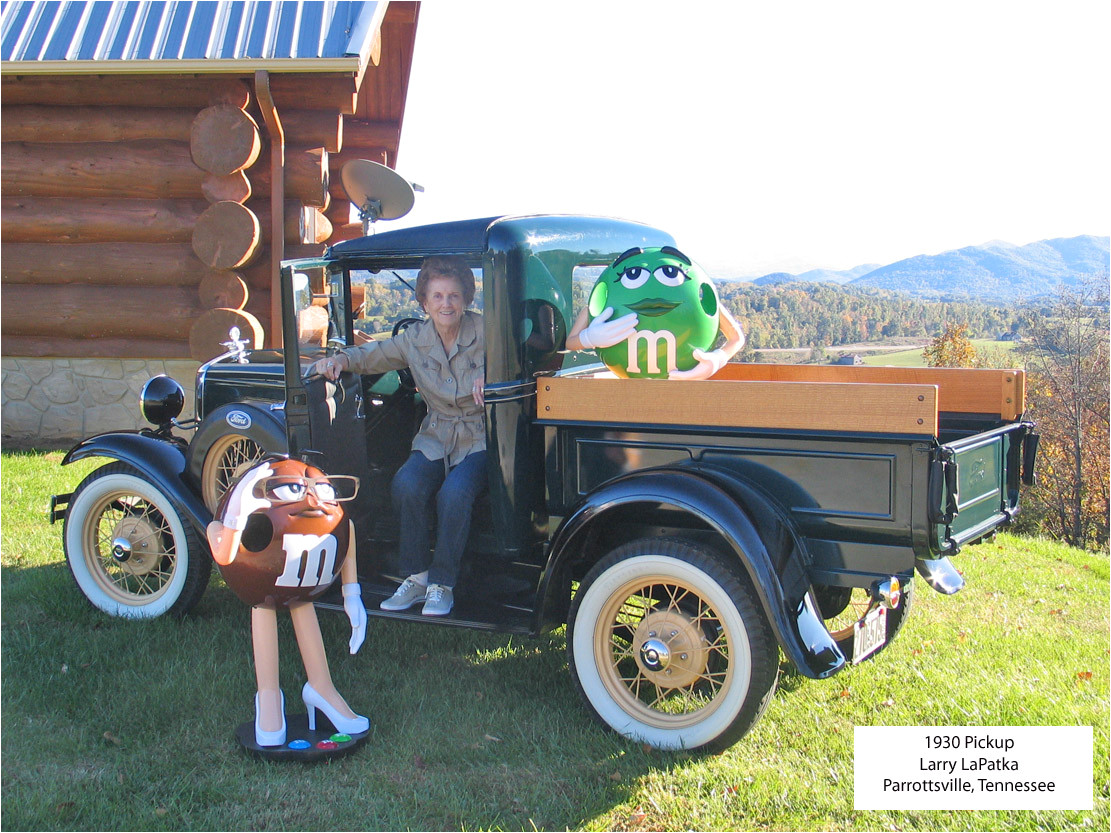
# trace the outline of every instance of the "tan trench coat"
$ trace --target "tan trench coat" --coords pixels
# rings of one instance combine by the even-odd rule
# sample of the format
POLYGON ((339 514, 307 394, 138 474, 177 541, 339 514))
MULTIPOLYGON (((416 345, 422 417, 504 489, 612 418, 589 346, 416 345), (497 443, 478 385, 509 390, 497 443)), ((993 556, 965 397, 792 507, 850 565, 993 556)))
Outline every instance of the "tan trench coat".
POLYGON ((475 403, 473 393, 475 379, 484 376, 484 336, 482 315, 466 310, 457 340, 450 353, 446 353, 432 322, 427 320, 414 324, 394 337, 344 349, 351 371, 372 375, 409 366, 418 389, 428 406, 428 411, 412 444, 412 450, 421 452, 430 460, 445 459, 448 466, 455 466, 469 454, 486 448, 484 409, 475 403))

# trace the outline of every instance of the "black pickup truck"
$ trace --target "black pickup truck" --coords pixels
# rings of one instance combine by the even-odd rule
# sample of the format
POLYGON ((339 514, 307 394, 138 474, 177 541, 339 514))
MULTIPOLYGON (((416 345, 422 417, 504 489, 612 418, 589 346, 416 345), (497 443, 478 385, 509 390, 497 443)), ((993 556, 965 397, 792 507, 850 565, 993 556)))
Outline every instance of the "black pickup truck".
MULTIPOLYGON (((186 612, 204 592, 212 565, 203 532, 222 493, 250 463, 269 451, 301 456, 329 473, 360 476, 363 487, 348 512, 355 524, 363 599, 369 615, 431 623, 415 609, 391 614, 378 606, 396 588, 398 519, 390 504, 390 480, 406 458, 425 406, 406 371, 305 381, 307 365, 328 351, 371 338, 356 303, 371 281, 407 281, 428 254, 461 255, 475 269, 485 326, 488 493, 480 499, 452 614, 433 623, 535 635, 566 624, 571 674, 592 711, 614 730, 662 749, 722 747, 735 742, 758 719, 775 688, 780 649, 803 676, 824 678, 881 650, 899 632, 920 583, 947 594, 963 585, 949 558, 1012 519, 1018 509, 1020 484, 1031 479, 1037 438, 1023 417, 1022 371, 729 364, 708 381, 617 379, 590 354, 563 350, 578 299, 603 268, 629 248, 675 245, 667 233, 632 222, 573 216, 526 216, 481 219, 390 231, 334 245, 322 257, 283 265, 284 350, 245 350, 232 336, 228 352, 198 370, 195 420, 181 423, 182 387, 164 376, 148 382, 140 407, 156 428, 94 436, 72 448, 63 463, 93 456, 113 458, 52 505, 51 520, 64 516, 65 555, 79 587, 92 603, 113 616, 144 617, 186 612)), ((337 587, 318 607, 343 610, 337 587)), ((410 322, 388 321, 386 335, 410 322)))

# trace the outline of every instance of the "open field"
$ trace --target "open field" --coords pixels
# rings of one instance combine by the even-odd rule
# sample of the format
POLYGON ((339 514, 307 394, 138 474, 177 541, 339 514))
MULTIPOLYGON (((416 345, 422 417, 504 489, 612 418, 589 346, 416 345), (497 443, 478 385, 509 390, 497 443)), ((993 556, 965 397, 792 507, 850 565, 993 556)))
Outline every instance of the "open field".
MULTIPOLYGON (((865 365, 911 367, 924 365, 923 350, 929 341, 900 338, 882 342, 866 342, 826 348, 826 364, 843 355, 860 355, 865 365)), ((809 361, 811 347, 784 349, 762 349, 753 351, 760 355, 762 361, 772 363, 796 363, 809 361)), ((1018 342, 987 339, 973 339, 972 344, 979 350, 986 350, 990 353, 1009 354, 1016 348, 1018 342)))
MULTIPOLYGON (((864 357, 865 365, 882 366, 898 366, 905 367, 920 366, 924 364, 923 353, 923 346, 912 349, 902 350, 895 352, 885 352, 864 357)), ((985 350, 1002 355, 1010 355, 1018 344, 1013 341, 998 341, 991 339, 973 339, 972 344, 979 351, 985 350)), ((1022 366, 1020 361, 1014 366, 1022 366)), ((848 352, 839 350, 836 352, 848 352)))
MULTIPOLYGON (((568 678, 564 630, 535 639, 372 620, 360 655, 346 655, 347 623, 341 615, 320 617, 338 687, 373 722, 370 742, 350 757, 309 767, 260 761, 243 754, 232 737, 235 726, 251 718, 253 689, 247 610, 217 578, 188 618, 135 622, 110 619, 91 608, 75 588, 62 557, 59 528, 44 520, 50 493, 72 490, 92 461, 61 470, 61 454, 3 454, 2 463, 2 816, 2 829, 153 830, 441 830, 1108 830, 1109 558, 1037 540, 1005 536, 965 551, 956 559, 969 584, 961 594, 946 598, 916 585, 916 606, 898 640, 875 659, 824 681, 804 679, 783 663, 776 697, 752 732, 728 751, 715 756, 658 753, 612 735, 591 719, 568 678), (854 812, 853 807, 853 727, 858 726, 1091 725, 1095 736, 1094 808, 1075 812, 854 812)), ((292 698, 304 679, 287 616, 281 627, 284 691, 292 698)))

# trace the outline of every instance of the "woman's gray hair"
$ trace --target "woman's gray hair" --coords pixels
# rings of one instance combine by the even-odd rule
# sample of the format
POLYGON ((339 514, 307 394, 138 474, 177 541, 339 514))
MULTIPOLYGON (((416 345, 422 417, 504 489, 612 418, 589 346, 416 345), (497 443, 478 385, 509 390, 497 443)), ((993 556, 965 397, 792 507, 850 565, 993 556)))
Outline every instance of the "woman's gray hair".
POLYGON ((417 277, 415 290, 418 302, 423 306, 426 299, 428 282, 434 278, 451 278, 457 280, 463 292, 465 306, 469 306, 473 301, 476 290, 473 273, 462 256, 430 256, 424 259, 417 277))

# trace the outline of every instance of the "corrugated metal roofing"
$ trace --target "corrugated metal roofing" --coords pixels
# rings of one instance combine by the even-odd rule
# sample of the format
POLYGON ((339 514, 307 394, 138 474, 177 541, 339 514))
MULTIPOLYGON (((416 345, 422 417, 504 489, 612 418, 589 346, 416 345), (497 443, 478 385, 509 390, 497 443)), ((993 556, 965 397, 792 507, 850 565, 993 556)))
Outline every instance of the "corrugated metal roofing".
POLYGON ((152 61, 162 62, 233 61, 253 66, 261 62, 299 59, 303 61, 359 58, 364 67, 374 35, 386 6, 386 2, 259 2, 255 0, 228 2, 157 2, 146 0, 77 2, 8 0, 0 4, 0 61, 21 63, 25 66, 58 62, 86 63, 152 61))

